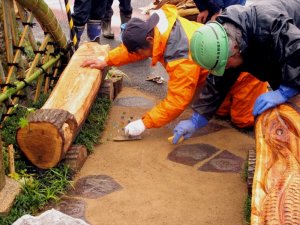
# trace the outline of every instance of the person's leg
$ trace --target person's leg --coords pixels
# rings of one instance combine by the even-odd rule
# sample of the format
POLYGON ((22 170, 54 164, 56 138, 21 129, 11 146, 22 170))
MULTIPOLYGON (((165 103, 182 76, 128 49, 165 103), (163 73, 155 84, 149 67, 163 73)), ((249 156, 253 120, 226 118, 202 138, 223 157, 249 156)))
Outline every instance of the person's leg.
POLYGON ((260 81, 253 76, 249 73, 244 72, 240 74, 238 79, 232 88, 230 92, 232 96, 231 113, 231 119, 234 124, 239 127, 242 128, 250 127, 254 125, 254 117, 252 114, 254 104, 258 96, 267 91, 267 86, 268 86, 267 82, 260 81))
POLYGON ((102 24, 103 36, 106 38, 113 39, 114 37, 114 33, 112 32, 111 25, 111 19, 113 15, 113 10, 112 8, 113 0, 107 0, 105 13, 103 18, 102 20, 102 24))
POLYGON ((132 11, 131 0, 119 0, 120 16, 121 20, 121 24, 127 23, 131 18, 132 15, 132 11))
POLYGON ((75 0, 74 4, 72 17, 74 24, 75 31, 77 36, 78 44, 80 41, 81 36, 84 31, 85 25, 88 21, 90 16, 91 5, 91 1, 93 0, 75 0))
POLYGON ((91 7, 90 17, 88 22, 87 25, 87 32, 88 36, 91 41, 99 42, 100 44, 101 28, 101 21, 104 16, 104 15, 106 8, 106 4, 107 0, 101 0, 101 4, 98 0, 92 0, 91 7))

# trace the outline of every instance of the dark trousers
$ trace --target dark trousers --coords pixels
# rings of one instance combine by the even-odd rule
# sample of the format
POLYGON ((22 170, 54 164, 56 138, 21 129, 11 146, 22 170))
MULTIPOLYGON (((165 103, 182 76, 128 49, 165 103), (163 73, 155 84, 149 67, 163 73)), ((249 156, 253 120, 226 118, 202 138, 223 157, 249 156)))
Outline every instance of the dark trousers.
MULTIPOLYGON (((74 25, 77 26, 84 26, 88 21, 89 20, 99 20, 99 21, 103 19, 105 14, 108 2, 108 0, 75 0, 74 5, 72 17, 74 21, 74 25)), ((126 2, 131 0, 125 0, 126 2)))
MULTIPOLYGON (((120 14, 122 14, 126 16, 131 16, 132 13, 131 0, 119 0, 119 4, 120 14)), ((104 17, 103 18, 104 21, 110 21, 113 14, 112 3, 113 5, 113 0, 107 0, 107 4, 104 17)))

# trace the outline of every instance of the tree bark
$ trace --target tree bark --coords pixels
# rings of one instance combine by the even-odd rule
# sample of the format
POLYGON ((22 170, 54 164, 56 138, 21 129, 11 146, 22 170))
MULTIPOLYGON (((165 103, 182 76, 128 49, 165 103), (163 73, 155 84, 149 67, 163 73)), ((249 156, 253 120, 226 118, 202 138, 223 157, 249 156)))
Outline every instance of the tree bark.
POLYGON ((287 224, 300 225, 300 132, 300 94, 289 101, 289 102, 267 111, 260 116, 256 123, 256 165, 253 183, 252 198, 251 225, 275 224, 280 225, 287 224))
POLYGON ((0 191, 2 190, 5 185, 5 174, 3 160, 2 144, 2 141, 0 136, 0 191))
POLYGON ((75 53, 60 78, 49 98, 41 109, 28 116, 29 125, 17 131, 17 141, 21 149, 33 164, 40 168, 46 169, 55 166, 64 157, 72 142, 76 136, 81 126, 88 115, 89 111, 101 85, 102 76, 100 71, 95 69, 85 68, 80 67, 81 63, 86 59, 93 59, 100 56, 106 56, 109 50, 109 46, 100 46, 99 44, 90 42, 82 45, 75 53))

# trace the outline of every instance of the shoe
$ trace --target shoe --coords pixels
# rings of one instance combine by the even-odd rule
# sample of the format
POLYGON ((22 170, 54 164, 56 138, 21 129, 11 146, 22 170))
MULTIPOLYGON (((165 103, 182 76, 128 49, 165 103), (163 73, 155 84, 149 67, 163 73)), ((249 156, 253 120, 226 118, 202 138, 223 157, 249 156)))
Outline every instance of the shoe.
MULTIPOLYGON (((85 28, 85 26, 74 26, 75 34, 76 32, 77 43, 74 43, 74 45, 79 46, 80 40, 85 28)), ((73 43, 75 41, 71 38, 73 37, 70 38, 73 43)))
POLYGON ((107 21, 102 21, 102 25, 103 37, 107 38, 108 39, 114 39, 114 34, 111 29, 111 20, 107 21))
POLYGON ((98 42, 100 45, 101 28, 101 21, 99 20, 89 20, 87 24, 87 34, 90 40, 90 41, 94 42, 98 42))

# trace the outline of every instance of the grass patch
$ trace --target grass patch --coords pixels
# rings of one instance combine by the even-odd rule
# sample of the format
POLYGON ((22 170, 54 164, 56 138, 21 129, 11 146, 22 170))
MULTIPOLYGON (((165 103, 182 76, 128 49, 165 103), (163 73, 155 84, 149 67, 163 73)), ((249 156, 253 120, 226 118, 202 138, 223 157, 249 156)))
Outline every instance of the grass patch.
MULTIPOLYGON (((16 115, 10 117, 3 123, 2 134, 1 132, 4 147, 3 148, 3 155, 6 174, 8 174, 8 163, 6 147, 10 144, 13 144, 15 149, 15 164, 16 174, 10 175, 21 183, 22 187, 22 193, 17 197, 13 206, 10 212, 7 216, 0 217, 0 225, 9 225, 22 216, 26 214, 35 214, 42 210, 45 205, 51 201, 57 201, 71 183, 72 178, 72 174, 69 168, 61 164, 54 168, 47 170, 42 170, 37 168, 30 163, 19 148, 16 142, 16 132, 19 127, 21 118, 25 118, 28 113, 28 109, 25 107, 18 106, 15 111, 16 115)), ((74 143, 85 145, 90 152, 92 152, 94 144, 98 143, 99 139, 104 128, 105 123, 111 104, 110 100, 103 98, 97 98, 86 121, 76 139, 74 143)), ((44 103, 48 96, 41 96, 40 100, 36 103, 30 105, 30 108, 40 108, 44 103)))
POLYGON ((248 223, 246 224, 250 224, 251 214, 251 196, 247 195, 247 197, 244 204, 244 215, 245 221, 248 223))
POLYGON ((76 144, 81 144, 85 146, 88 150, 90 154, 93 150, 95 144, 99 143, 99 139, 103 130, 104 130, 104 126, 106 119, 108 115, 111 104, 110 100, 106 98, 97 98, 92 108, 90 113, 83 126, 80 132, 76 138, 74 142, 76 144))

